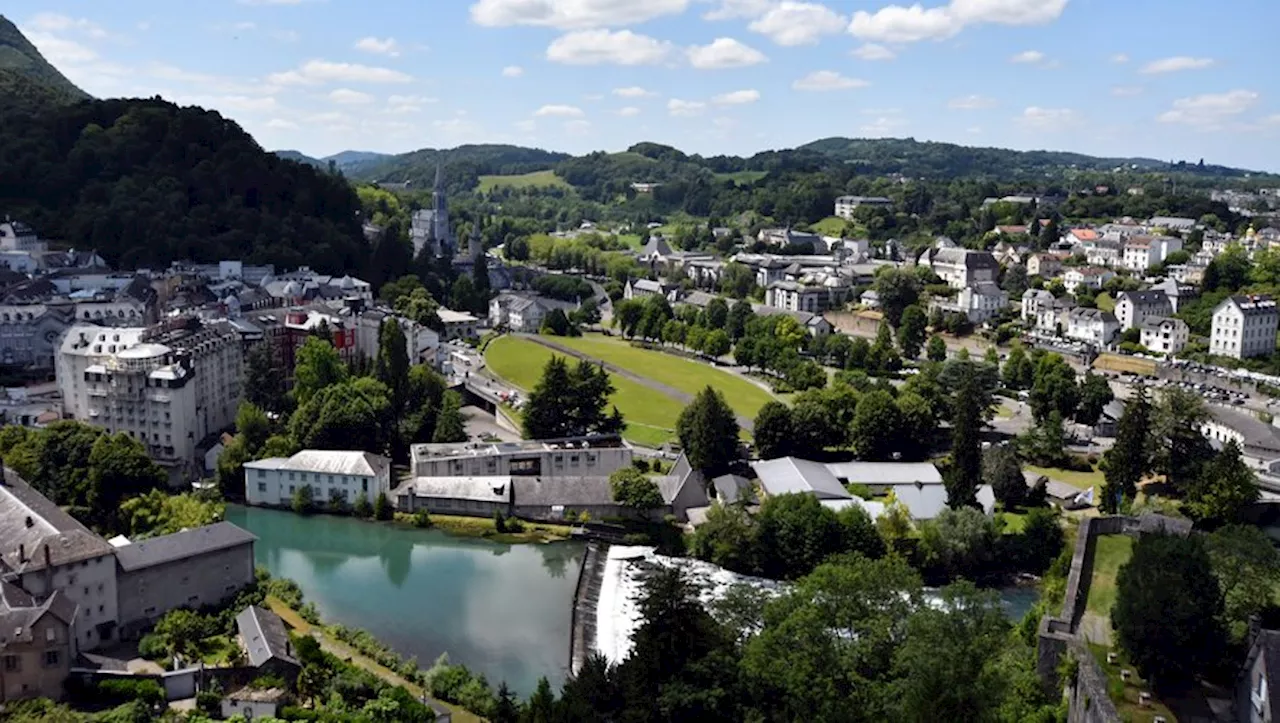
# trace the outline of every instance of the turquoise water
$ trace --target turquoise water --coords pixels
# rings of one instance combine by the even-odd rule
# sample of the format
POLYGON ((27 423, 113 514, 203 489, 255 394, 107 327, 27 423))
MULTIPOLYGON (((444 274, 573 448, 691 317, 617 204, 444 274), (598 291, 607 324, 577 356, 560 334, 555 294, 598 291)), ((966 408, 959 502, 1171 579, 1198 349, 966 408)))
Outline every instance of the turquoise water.
POLYGON ((324 515, 304 517, 284 511, 228 506, 228 520, 258 535, 254 557, 274 575, 295 580, 327 621, 365 629, 403 655, 414 656, 426 668, 442 653, 484 675, 496 686, 502 680, 522 694, 530 693, 544 674, 558 688, 567 671, 572 600, 583 547, 579 544, 509 545, 450 537, 439 531, 407 529, 324 515))

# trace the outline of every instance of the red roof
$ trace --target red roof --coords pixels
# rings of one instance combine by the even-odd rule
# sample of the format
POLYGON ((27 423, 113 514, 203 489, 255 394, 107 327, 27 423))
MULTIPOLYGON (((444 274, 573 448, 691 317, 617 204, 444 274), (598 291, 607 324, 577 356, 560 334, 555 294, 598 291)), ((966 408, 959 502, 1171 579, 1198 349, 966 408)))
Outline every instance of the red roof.
POLYGON ((1098 238, 1097 230, 1085 228, 1071 229, 1071 234, 1081 241, 1097 240, 1098 238))

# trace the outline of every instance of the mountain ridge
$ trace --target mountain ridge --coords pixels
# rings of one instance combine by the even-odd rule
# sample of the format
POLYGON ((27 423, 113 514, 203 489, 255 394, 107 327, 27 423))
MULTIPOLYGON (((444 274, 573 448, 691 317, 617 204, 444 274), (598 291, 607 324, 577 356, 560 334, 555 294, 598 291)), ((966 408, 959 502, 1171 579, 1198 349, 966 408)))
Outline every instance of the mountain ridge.
POLYGON ((53 65, 47 61, 39 51, 8 18, 0 14, 0 70, 30 81, 34 85, 44 88, 50 98, 63 102, 74 102, 92 98, 92 96, 74 84, 53 65))

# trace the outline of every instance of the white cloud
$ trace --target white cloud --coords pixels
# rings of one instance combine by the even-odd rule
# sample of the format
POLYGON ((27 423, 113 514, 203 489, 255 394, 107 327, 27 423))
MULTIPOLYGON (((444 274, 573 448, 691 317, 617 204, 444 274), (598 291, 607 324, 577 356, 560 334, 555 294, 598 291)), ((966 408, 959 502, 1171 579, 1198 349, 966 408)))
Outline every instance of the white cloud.
POLYGON ((85 18, 75 18, 65 15, 49 12, 41 12, 32 17, 26 26, 39 31, 50 32, 73 32, 80 33, 95 39, 103 39, 109 37, 109 33, 100 25, 85 18))
POLYGON ((669 43, 627 30, 613 31, 599 29, 567 33, 556 39, 547 47, 546 58, 553 62, 572 65, 614 64, 628 66, 660 64, 670 56, 672 47, 669 43))
POLYGON ((590 131, 591 127, 591 123, 586 120, 572 120, 564 123, 564 128, 567 133, 574 134, 582 134, 590 131))
POLYGON ((328 95, 329 100, 336 103, 346 105, 363 105, 372 103, 374 99, 372 95, 365 93, 345 88, 332 90, 328 95))
POLYGON ((693 46, 688 49, 687 55, 692 67, 699 69, 718 69, 744 67, 766 62, 767 58, 763 53, 732 38, 722 37, 705 46, 693 46))
POLYGON ((372 36, 360 38, 355 44, 354 48, 365 52, 392 57, 398 57, 401 51, 399 45, 395 39, 391 37, 383 39, 372 36))
POLYGON ((884 61, 896 59, 896 53, 891 49, 883 45, 874 43, 866 43, 851 51, 853 56, 866 61, 884 61))
POLYGON ((759 17, 775 5, 775 0, 720 0, 717 8, 704 14, 702 18, 712 21, 759 17))
POLYGON ((1203 69, 1214 65, 1215 61, 1209 58, 1198 58, 1186 56, 1175 56, 1154 61, 1144 65, 1140 72, 1144 74, 1159 74, 1198 69, 1203 69))
POLYGON ((1130 58, 1127 54, 1123 53, 1118 53, 1110 56, 1110 62, 1116 64, 1124 64, 1129 62, 1130 58))
POLYGON ((884 42, 915 42, 925 40, 941 40, 955 36, 966 27, 987 24, 996 24, 1014 26, 1041 25, 1056 20, 1066 7, 1068 0, 952 0, 946 5, 927 8, 918 3, 909 6, 888 5, 873 13, 862 11, 854 13, 849 29, 852 34, 864 40, 884 42))
POLYGON ((358 83, 404 83, 412 81, 412 77, 405 73, 391 69, 346 63, 338 63, 321 60, 309 60, 297 69, 274 74, 267 77, 271 82, 286 85, 314 85, 335 82, 358 83))
POLYGON ((791 87, 796 90, 816 92, 846 90, 865 87, 869 85, 867 81, 860 79, 846 77, 838 72, 829 70, 821 70, 812 73, 794 82, 791 87))
POLYGON ((747 89, 720 94, 716 96, 712 99, 712 103, 719 105, 740 105, 753 103, 758 101, 761 97, 760 91, 753 89, 747 89))
POLYGON ((991 108, 997 105, 997 100, 981 95, 973 94, 952 99, 948 103, 948 108, 960 110, 975 110, 991 108))
POLYGON ((564 30, 634 25, 663 16, 683 13, 691 0, 479 0, 470 7, 470 18, 478 25, 494 27, 521 25, 551 27, 564 30))
POLYGON ((650 97, 658 95, 656 92, 647 90, 641 87, 635 86, 617 88, 612 91, 613 95, 625 98, 635 98, 650 97))
POLYGON ((631 117, 638 116, 641 112, 640 108, 632 106, 624 107, 616 111, 616 114, 622 117, 631 117))
POLYGON ((1114 86, 1110 92, 1113 97, 1132 97, 1142 94, 1144 91, 1143 87, 1139 86, 1114 86))
POLYGON ((1226 121, 1251 109, 1259 99, 1259 93, 1250 90, 1239 89, 1217 94, 1207 94, 1178 99, 1174 101, 1172 109, 1160 114, 1156 119, 1163 123, 1182 124, 1208 130, 1219 128, 1226 121))
POLYGON ((292 43, 296 42, 300 39, 300 35, 297 31, 291 30, 279 30, 270 32, 270 37, 275 40, 284 43, 292 43))
POLYGON ((687 101, 673 98, 668 101, 667 108, 671 116, 690 117, 700 115, 705 111, 706 104, 698 101, 687 101))
POLYGON ((1029 129, 1051 132, 1065 129, 1079 122, 1079 116, 1074 110, 1063 108, 1047 108, 1032 106, 1025 109, 1022 114, 1015 119, 1019 124, 1029 129))
POLYGON ((415 95, 391 95, 387 101, 389 113, 404 114, 421 112, 423 106, 429 104, 437 102, 437 99, 433 98, 415 95))
POLYGON ((551 117, 580 118, 586 114, 579 108, 574 106, 557 104, 552 104, 543 106, 533 113, 535 117, 551 117))
POLYGON ((1016 54, 1010 58, 1010 63, 1021 64, 1038 64, 1043 62, 1046 58, 1045 53, 1035 50, 1029 50, 1016 54))
POLYGON ((244 22, 239 22, 232 25, 232 29, 238 31, 252 31, 257 29, 257 24, 251 21, 242 21, 244 22))
POLYGON ((295 130, 299 128, 298 124, 290 120, 278 118, 273 118, 266 123, 266 127, 275 130, 295 130))
POLYGON ((22 30, 27 38, 51 64, 55 65, 65 72, 67 68, 63 67, 90 63, 98 59, 98 52, 80 43, 42 31, 22 30))
POLYGON ((232 95, 269 95, 278 91, 280 86, 270 83, 265 83, 252 79, 239 79, 189 71, 175 66, 159 63, 155 63, 145 69, 145 75, 151 78, 198 86, 200 91, 232 95))
POLYGON ((521 66, 505 66, 501 72, 501 76, 508 78, 517 78, 523 76, 524 70, 521 66))
POLYGON ((806 45, 816 43, 822 36, 837 34, 843 31, 847 24, 847 19, 822 4, 787 0, 770 9, 748 26, 750 30, 767 36, 777 44, 784 46, 806 45))
POLYGON ((215 109, 225 114, 230 113, 248 113, 277 112, 281 110, 279 103, 272 97, 257 97, 233 95, 220 95, 194 94, 190 95, 169 93, 164 96, 178 105, 191 105, 209 109, 215 109))

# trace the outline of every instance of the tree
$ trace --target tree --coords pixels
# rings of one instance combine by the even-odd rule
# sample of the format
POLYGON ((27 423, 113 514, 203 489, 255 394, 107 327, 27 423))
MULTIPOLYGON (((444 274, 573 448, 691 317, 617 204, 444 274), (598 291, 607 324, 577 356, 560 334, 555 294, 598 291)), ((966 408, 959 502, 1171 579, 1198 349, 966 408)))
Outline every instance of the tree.
POLYGON ((911 534, 913 526, 909 510, 896 496, 891 489, 884 500, 884 511, 876 521, 877 529, 884 540, 891 546, 896 544, 911 534))
POLYGON ((372 508, 372 512, 375 519, 381 521, 388 521, 394 518, 394 510, 387 496, 384 492, 380 492, 374 500, 372 508))
POLYGON ((829 557, 842 551, 844 543, 844 530, 833 511, 823 506, 813 494, 781 494, 766 498, 755 519, 757 545, 761 575, 775 579, 794 579, 807 574, 829 557))
POLYGON ((1105 377, 1094 374, 1091 370, 1086 372, 1080 384, 1079 403, 1075 415, 1076 421, 1091 427, 1095 425, 1101 417, 1106 406, 1114 400, 1114 393, 1105 377))
POLYGON ((236 429, 239 437, 250 454, 255 454, 264 445, 271 434, 272 424, 264 410, 249 402, 245 401, 239 405, 236 417, 236 429))
POLYGON ((726 332, 720 329, 714 329, 708 333, 702 343, 701 350, 703 354, 714 359, 723 356, 729 352, 731 348, 731 342, 726 332))
POLYGON ((178 656, 185 658, 195 657, 203 640, 214 633, 205 617, 196 612, 183 608, 178 608, 167 613, 157 622, 152 634, 161 639, 169 657, 178 656))
POLYGON ((842 547, 844 551, 856 553, 870 559, 881 558, 886 552, 886 545, 869 513, 858 505, 849 505, 835 514, 841 527, 843 536, 842 547))
POLYGON ((176 533, 184 529, 193 529, 218 522, 224 518, 225 506, 222 502, 203 498, 191 493, 172 495, 161 489, 153 489, 144 494, 125 499, 119 506, 119 526, 111 531, 118 531, 135 541, 154 536, 176 533))
POLYGON ((314 510, 315 503, 314 496, 314 492, 311 486, 303 484, 294 491, 291 500, 291 507, 294 512, 300 514, 308 514, 314 510))
POLYGON ((1064 419, 1073 417, 1079 402, 1079 391, 1076 384, 1075 372, 1060 354, 1050 353, 1042 356, 1036 366, 1029 401, 1034 417, 1037 421, 1044 421, 1055 410, 1064 419))
POLYGON ((244 371, 244 400, 268 411, 279 412, 284 410, 285 402, 284 379, 280 369, 276 366, 270 342, 263 342, 254 345, 246 355, 244 371))
POLYGON ((554 354, 544 367, 541 378, 530 394, 523 409, 524 436, 528 439, 554 439, 574 436, 572 412, 576 405, 572 380, 566 359, 554 354))
POLYGON ((294 376, 293 398, 299 407, 303 406, 316 394, 327 387, 340 384, 349 378, 349 373, 332 344, 313 336, 309 336, 297 352, 294 376))
POLYGON ((725 331, 735 343, 744 335, 748 321, 754 316, 754 312, 750 304, 745 301, 736 301, 730 309, 725 326, 725 331))
POLYGON ((539 678, 535 691, 530 697, 527 704, 523 723, 555 723, 555 695, 546 677, 544 676, 539 678))
POLYGON ((366 495, 361 492, 357 497, 352 509, 352 514, 359 518, 368 518, 372 516, 373 512, 373 508, 366 495))
POLYGON ((617 503, 643 514, 663 506, 664 502, 662 495, 656 483, 634 467, 623 467, 613 472, 609 477, 612 499, 617 503))
POLYGON ((1230 439, 1222 450, 1217 453, 1207 467, 1206 474, 1191 490, 1188 501, 1191 511, 1196 518, 1222 524, 1238 522, 1247 508, 1258 501, 1260 494, 1255 473, 1242 461, 1240 448, 1236 440, 1230 439))
POLYGON ((896 403, 900 414, 902 439, 898 450, 901 458, 905 461, 924 459, 928 454, 937 429, 937 417, 930 402, 920 395, 911 391, 904 391, 897 396, 896 403))
POLYGON ((444 392, 440 409, 432 439, 433 443, 454 443, 465 442, 468 437, 465 426, 465 422, 461 413, 461 396, 456 392, 451 390, 444 392))
POLYGON ((791 408, 782 402, 772 401, 762 406, 754 421, 754 440, 759 459, 771 459, 788 456, 791 450, 794 433, 791 408))
POLYGON ((1105 480, 1100 507, 1105 512, 1113 514, 1122 508, 1124 501, 1132 501, 1136 495, 1138 483, 1147 470, 1150 457, 1149 442, 1151 408, 1146 395, 1145 386, 1139 385, 1128 401, 1118 423, 1115 444, 1104 455, 1102 464, 1105 480))
POLYGON ((873 286, 878 295, 880 306, 889 325, 897 328, 907 307, 917 303, 919 299, 919 283, 916 276, 908 269, 901 269, 887 265, 878 271, 873 286))
POLYGON ((1045 507, 1036 507, 1029 511, 1024 521, 1024 527, 1019 536, 1019 549, 1024 569, 1034 573, 1043 573, 1059 556, 1065 543, 1065 535, 1060 522, 1060 513, 1056 509, 1045 507))
POLYGON ((981 576, 989 570, 995 557, 998 534, 994 522, 980 510, 972 507, 953 507, 945 510, 935 519, 923 524, 921 529, 920 550, 927 565, 945 571, 949 576, 973 579, 981 576))
POLYGON ((927 319, 923 309, 913 303, 904 310, 897 331, 897 340, 903 356, 909 359, 915 359, 919 354, 921 346, 924 342, 927 329, 927 319))
POLYGON ((636 299, 630 299, 614 303, 612 323, 614 327, 619 328, 625 337, 631 337, 635 335, 645 310, 640 301, 636 299))
POLYGON ((1233 641, 1238 643, 1244 641, 1252 618, 1272 605, 1274 591, 1280 582, 1280 551, 1265 533, 1254 525, 1230 525, 1219 529, 1207 536, 1207 547, 1214 573, 1219 583, 1224 605, 1224 618, 1233 641))
POLYGON ((964 374, 960 378, 952 403, 952 436, 951 465, 945 481, 949 506, 953 509, 976 504, 976 492, 982 476, 982 459, 980 433, 982 417, 980 381, 976 374, 964 374))
POLYGON ((406 450, 410 444, 430 442, 433 437, 438 414, 446 387, 445 381, 441 376, 426 365, 416 365, 409 370, 405 408, 399 427, 400 449, 406 450))
POLYGON ((709 478, 734 463, 738 457, 739 428, 735 415, 719 391, 708 384, 682 412, 677 421, 677 435, 685 455, 693 468, 700 471, 709 478))
POLYGON ((563 337, 579 335, 574 333, 576 330, 565 313, 562 309, 554 309, 546 315, 539 333, 563 337))
POLYGON ((850 440, 858 457, 862 459, 876 461, 891 460, 902 447, 902 415, 892 396, 884 391, 877 390, 865 395, 859 400, 854 416, 850 433, 850 440))
POLYGON ((614 407, 615 418, 609 417, 606 413, 609 397, 614 393, 615 388, 603 365, 586 359, 580 359, 572 372, 570 380, 573 394, 573 402, 567 411, 572 427, 570 436, 585 436, 593 434, 621 433, 622 429, 621 419, 614 407))
POLYGON ((759 574, 759 566, 755 520, 741 505, 714 504, 709 508, 705 522, 696 528, 691 545, 691 552, 697 558, 742 574, 759 574))
POLYGON ((711 329, 716 330, 721 330, 725 329, 728 319, 730 309, 727 302, 723 298, 717 297, 709 302, 706 308, 706 326, 711 329))
POLYGON ((990 447, 983 453, 983 477, 992 487, 996 500, 1002 504, 1006 510, 1016 509, 1022 505, 1026 496, 1027 488, 1023 474, 1021 461, 1014 446, 1008 444, 990 447))
POLYGON ((1164 473, 1169 484, 1180 493, 1190 495, 1203 479, 1205 468, 1213 458, 1213 450, 1201 430, 1209 415, 1202 397, 1192 391, 1176 387, 1169 387, 1164 390, 1154 416, 1153 426, 1157 437, 1163 441, 1155 456, 1155 467, 1164 473))
POLYGON ((1220 625, 1223 609, 1222 595, 1202 538, 1147 533, 1134 542, 1132 557, 1121 567, 1117 576, 1116 601, 1111 613, 1111 621, 1117 640, 1144 677, 1158 690, 1170 690, 1219 662, 1224 635, 1220 625))
POLYGON ((408 378, 410 363, 406 338, 398 320, 394 317, 388 316, 381 323, 379 329, 379 347, 374 374, 390 389, 392 407, 394 418, 399 420, 403 412, 408 390, 408 378))
POLYGON ((946 360, 947 351, 945 343, 939 336, 933 335, 928 340, 926 351, 926 356, 929 361, 934 362, 942 362, 946 360))
POLYGON ((129 497, 164 487, 168 476, 149 456, 141 442, 124 433, 118 433, 114 435, 103 434, 94 441, 89 457, 89 486, 84 501, 92 521, 111 527, 121 502, 129 497))
POLYGON ((1045 420, 1026 432, 1019 440, 1027 458, 1037 465, 1053 467, 1061 466, 1066 460, 1066 434, 1062 418, 1057 411, 1053 411, 1045 420))
POLYGON ((504 680, 500 685, 490 720, 494 723, 520 723, 519 705, 510 689, 504 680))
POLYGON ((1015 343, 1006 359, 1002 373, 1002 379, 1005 386, 1010 389, 1017 390, 1022 390, 1030 388, 1034 380, 1035 367, 1031 363, 1021 343, 1015 343))
POLYGON ((321 388, 294 412, 289 423, 289 434, 302 448, 321 449, 356 449, 378 454, 384 454, 390 445, 394 426, 391 407, 390 390, 380 382, 370 377, 362 377, 321 388))

